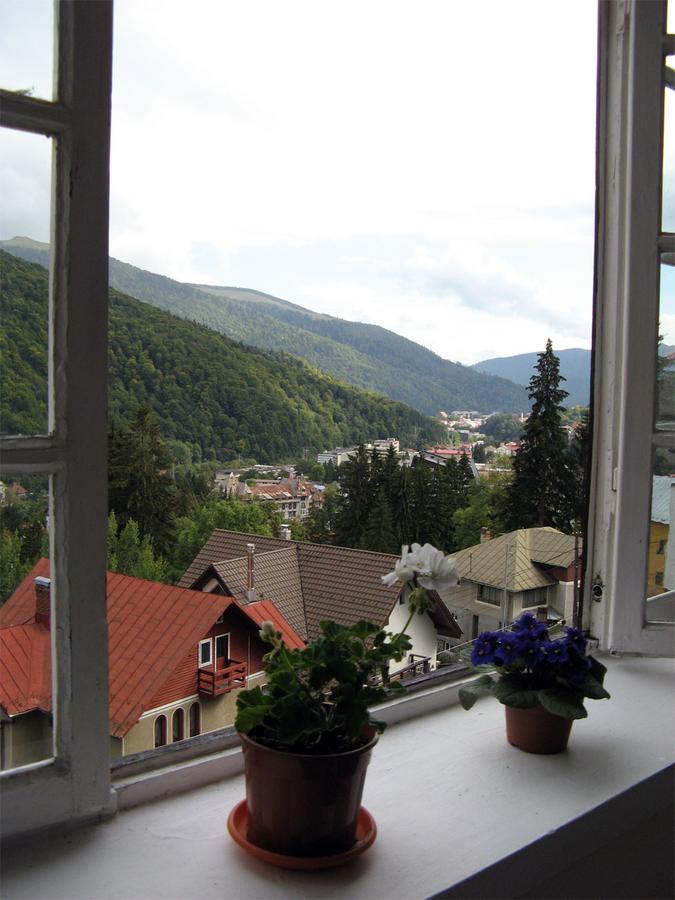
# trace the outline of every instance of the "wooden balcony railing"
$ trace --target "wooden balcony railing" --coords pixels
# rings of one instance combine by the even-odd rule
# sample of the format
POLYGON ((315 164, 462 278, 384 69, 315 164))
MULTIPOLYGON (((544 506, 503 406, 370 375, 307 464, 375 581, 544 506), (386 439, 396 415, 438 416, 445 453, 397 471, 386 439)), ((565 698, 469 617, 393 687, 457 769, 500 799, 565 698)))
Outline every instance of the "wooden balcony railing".
MULTIPOLYGON (((431 658, 416 654, 409 654, 409 664, 390 675, 390 681, 400 681, 402 682, 420 675, 430 672, 431 658)), ((383 682, 381 676, 377 675, 370 680, 373 685, 379 685, 383 682)))
POLYGON ((200 694, 213 697, 221 695, 237 688, 245 686, 247 671, 246 663, 237 661, 230 661, 225 668, 215 670, 203 668, 199 668, 198 679, 198 689, 200 694))

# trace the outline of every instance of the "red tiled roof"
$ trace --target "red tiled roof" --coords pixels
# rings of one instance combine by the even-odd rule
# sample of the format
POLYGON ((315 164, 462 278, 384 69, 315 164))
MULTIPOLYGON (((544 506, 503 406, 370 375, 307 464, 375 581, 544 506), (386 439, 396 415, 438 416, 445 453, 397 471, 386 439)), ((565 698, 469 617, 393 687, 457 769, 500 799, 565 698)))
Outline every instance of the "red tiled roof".
MULTIPOLYGON (((189 650, 207 633, 224 610, 234 604, 257 626, 266 619, 272 619, 294 647, 301 639, 277 611, 273 616, 270 604, 250 612, 247 607, 239 607, 234 598, 161 584, 114 573, 107 573, 107 603, 109 655, 109 711, 111 736, 122 737, 128 732, 189 650)), ((42 625, 24 624, 34 619, 35 605, 34 580, 37 575, 49 576, 49 561, 41 559, 0 610, 0 635, 3 641, 3 666, 0 670, 0 703, 10 715, 33 708, 45 708, 40 702, 33 702, 38 671, 45 672, 50 683, 50 648, 49 633, 42 625), (29 665, 27 656, 29 641, 34 653, 29 665), (5 645, 13 650, 5 661, 5 645)), ((41 693, 40 698, 50 701, 50 694, 41 693)))
POLYGON ((43 625, 33 623, 0 629, 0 684, 2 693, 1 702, 7 714, 13 716, 36 709, 49 713, 51 705, 50 633, 43 625))
POLYGON ((291 627, 272 602, 268 600, 262 600, 248 604, 244 611, 261 626, 264 621, 271 621, 277 630, 281 632, 283 641, 289 649, 301 649, 305 646, 305 642, 291 627))

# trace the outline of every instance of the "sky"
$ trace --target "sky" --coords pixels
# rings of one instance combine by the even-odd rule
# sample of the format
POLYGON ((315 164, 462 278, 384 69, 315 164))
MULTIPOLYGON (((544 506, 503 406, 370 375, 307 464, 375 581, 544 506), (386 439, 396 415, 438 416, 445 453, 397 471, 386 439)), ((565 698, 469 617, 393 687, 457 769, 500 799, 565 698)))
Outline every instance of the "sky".
MULTIPOLYGON (((555 349, 590 347, 593 258, 596 38, 596 4, 587 0, 466 3, 462 0, 344 0, 340 2, 237 0, 116 0, 111 165, 110 253, 119 259, 178 280, 254 288, 329 315, 382 325, 428 347, 445 358, 469 364, 487 358, 541 350, 550 336, 555 349)), ((20 234, 48 240, 49 140, 35 136, 4 133, 0 155, 0 239, 20 234)), ((32 88, 37 96, 51 96, 51 0, 0 0, 0 85, 13 89, 32 88)), ((668 342, 675 343, 675 280, 672 268, 664 279, 663 327, 668 342)), ((674 209, 675 139, 666 146, 670 169, 669 210, 674 209)))

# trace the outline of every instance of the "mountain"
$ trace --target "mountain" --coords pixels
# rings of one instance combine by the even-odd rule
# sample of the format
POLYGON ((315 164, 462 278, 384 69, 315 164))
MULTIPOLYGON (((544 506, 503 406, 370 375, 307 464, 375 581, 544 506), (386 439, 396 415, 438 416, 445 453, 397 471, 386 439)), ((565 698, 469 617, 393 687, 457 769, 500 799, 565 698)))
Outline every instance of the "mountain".
MULTIPOLYGON (((559 351, 554 349, 555 354, 560 360, 560 371, 567 381, 561 386, 570 394, 565 400, 565 406, 585 406, 589 404, 590 384, 591 350, 573 348, 559 351)), ((501 357, 485 360, 474 364, 473 368, 485 373, 500 376, 522 385, 528 385, 538 358, 538 353, 526 353, 507 357, 501 357)), ((666 356, 675 353, 675 345, 659 344, 659 356, 666 356)))
MULTIPOLYGON (((263 463, 301 456, 304 449, 315 450, 381 437, 398 436, 406 443, 427 443, 442 440, 444 429, 424 415, 400 403, 338 382, 288 354, 264 351, 241 345, 199 324, 189 322, 110 289, 109 390, 109 418, 112 424, 126 418, 143 402, 157 414, 164 437, 199 446, 207 458, 253 457, 263 463)), ((45 268, 0 251, 0 292, 3 328, 0 337, 3 376, 0 397, 0 420, 4 434, 43 431, 46 419, 47 275, 45 268)))
MULTIPOLYGON (((565 406, 588 406, 590 391, 590 373, 591 351, 579 348, 560 350, 554 349, 554 353, 560 360, 560 372, 567 380, 560 386, 570 394, 564 401, 565 406)), ((538 353, 534 352, 485 360, 474 364, 473 368, 484 373, 501 376, 521 385, 528 385, 538 358, 538 353)), ((528 400, 527 409, 531 405, 528 400)))
MULTIPOLYGON (((474 409, 484 411, 520 411, 530 405, 522 386, 443 359, 424 347, 379 326, 353 322, 313 312, 295 304, 258 291, 240 288, 184 284, 110 258, 110 285, 119 291, 185 318, 205 325, 237 341, 268 350, 283 351, 306 360, 312 365, 335 378, 403 402, 431 416, 441 409, 474 409)), ((47 265, 49 245, 22 237, 0 242, 0 248, 22 258, 47 265)))

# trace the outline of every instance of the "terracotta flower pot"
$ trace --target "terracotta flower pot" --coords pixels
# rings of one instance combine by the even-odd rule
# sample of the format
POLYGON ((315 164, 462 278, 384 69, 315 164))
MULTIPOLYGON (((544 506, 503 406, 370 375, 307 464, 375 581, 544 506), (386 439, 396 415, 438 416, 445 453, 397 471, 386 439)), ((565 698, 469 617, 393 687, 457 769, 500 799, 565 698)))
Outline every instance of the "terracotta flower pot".
POLYGON ((561 717, 551 713, 542 706, 538 706, 528 709, 521 709, 505 706, 507 740, 514 746, 526 752, 540 754, 552 754, 560 752, 566 748, 572 725, 574 719, 561 717))
POLYGON ((261 745, 240 732, 244 758, 248 815, 248 840, 262 848, 278 853, 297 856, 323 856, 345 852, 354 845, 365 777, 372 750, 378 738, 376 733, 364 746, 344 753, 317 755, 299 754, 275 750, 261 745))

